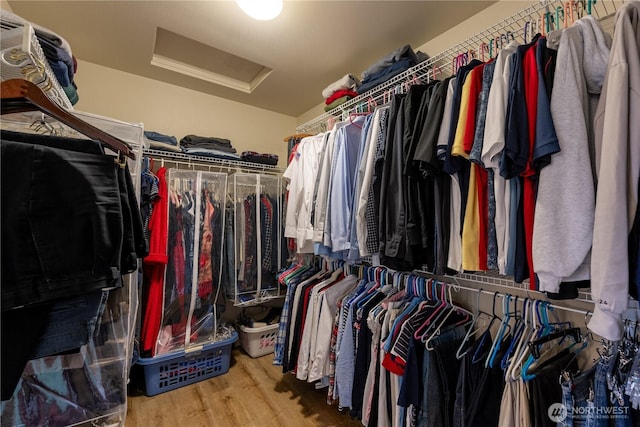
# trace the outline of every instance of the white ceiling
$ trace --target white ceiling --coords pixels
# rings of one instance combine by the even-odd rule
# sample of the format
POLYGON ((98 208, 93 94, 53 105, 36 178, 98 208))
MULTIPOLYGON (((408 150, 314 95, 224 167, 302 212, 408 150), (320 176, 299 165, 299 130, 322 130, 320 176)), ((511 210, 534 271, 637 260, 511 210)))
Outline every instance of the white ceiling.
POLYGON ((347 73, 358 74, 396 48, 409 43, 414 49, 490 5, 495 0, 449 1, 285 1, 283 13, 273 21, 256 21, 243 14, 233 0, 207 1, 52 1, 8 0, 13 12, 32 22, 48 27, 68 40, 76 57, 83 60, 289 115, 298 116, 323 101, 321 94, 323 88, 347 73), (157 26, 161 28, 272 69, 272 73, 250 94, 151 65, 157 26))

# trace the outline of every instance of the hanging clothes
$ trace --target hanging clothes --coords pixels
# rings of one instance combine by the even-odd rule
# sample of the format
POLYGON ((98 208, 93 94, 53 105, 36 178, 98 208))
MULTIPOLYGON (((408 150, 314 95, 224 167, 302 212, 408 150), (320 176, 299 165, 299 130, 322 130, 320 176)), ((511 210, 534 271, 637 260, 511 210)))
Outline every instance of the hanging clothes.
POLYGON ((220 288, 222 255, 222 248, 224 237, 225 212, 222 208, 226 192, 226 174, 222 173, 204 172, 169 169, 166 178, 168 189, 167 198, 168 214, 167 257, 166 274, 161 282, 164 289, 162 299, 156 302, 161 303, 162 317, 159 331, 149 330, 149 334, 156 333, 158 338, 154 344, 154 355, 181 350, 189 346, 211 342, 215 339, 218 320, 217 300, 220 288))
POLYGON ((640 189, 640 146, 639 142, 640 124, 633 119, 638 116, 639 103, 638 92, 640 62, 637 55, 638 45, 640 6, 636 3, 629 3, 620 8, 616 14, 616 26, 600 102, 595 113, 595 159, 597 186, 593 239, 593 255, 591 259, 593 294, 597 304, 589 326, 591 330, 609 339, 616 340, 620 338, 619 322, 629 290, 629 265, 638 266, 637 257, 629 263, 629 253, 621 236, 629 236, 635 218, 638 214, 638 193, 640 189))

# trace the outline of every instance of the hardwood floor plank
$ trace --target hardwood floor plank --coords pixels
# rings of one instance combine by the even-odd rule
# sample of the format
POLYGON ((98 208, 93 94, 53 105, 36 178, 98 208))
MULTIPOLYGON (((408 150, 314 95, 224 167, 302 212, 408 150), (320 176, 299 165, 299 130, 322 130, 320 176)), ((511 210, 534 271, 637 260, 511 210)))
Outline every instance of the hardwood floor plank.
POLYGON ((360 422, 326 404, 326 389, 316 390, 314 385, 296 379, 294 375, 282 373, 282 367, 272 365, 273 354, 253 359, 237 347, 232 352, 230 369, 227 373, 204 381, 151 397, 141 395, 129 396, 126 426, 131 427, 221 426, 262 427, 299 426, 361 426, 360 422))

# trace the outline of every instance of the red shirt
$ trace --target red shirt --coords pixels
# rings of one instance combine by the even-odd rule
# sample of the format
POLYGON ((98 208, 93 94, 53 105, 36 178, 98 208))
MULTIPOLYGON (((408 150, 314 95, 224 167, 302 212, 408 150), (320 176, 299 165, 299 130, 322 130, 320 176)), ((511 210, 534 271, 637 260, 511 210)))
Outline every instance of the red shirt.
POLYGON ((526 169, 521 175, 524 177, 523 198, 523 209, 524 219, 526 252, 530 278, 530 289, 536 290, 536 283, 532 255, 532 244, 536 195, 536 188, 537 176, 532 164, 532 160, 535 143, 537 114, 538 78, 536 58, 536 43, 526 51, 523 60, 523 71, 525 98, 527 111, 529 135, 529 152, 526 169))
POLYGON ((142 351, 151 351, 155 356, 155 349, 162 318, 165 268, 168 261, 167 249, 168 243, 168 189, 166 181, 167 168, 160 168, 156 174, 158 178, 158 196, 154 202, 152 214, 149 221, 150 243, 150 251, 148 256, 143 259, 144 286, 142 299, 146 296, 141 331, 142 351))
POLYGON ((354 97, 358 96, 357 92, 354 91, 349 89, 342 89, 333 93, 330 97, 325 100, 327 106, 336 100, 344 96, 347 96, 354 97))
POLYGON ((488 256, 488 189, 488 173, 483 167, 476 165, 471 171, 475 170, 476 176, 476 182, 478 198, 479 222, 479 249, 478 253, 479 269, 482 270, 488 270, 487 260, 488 256))

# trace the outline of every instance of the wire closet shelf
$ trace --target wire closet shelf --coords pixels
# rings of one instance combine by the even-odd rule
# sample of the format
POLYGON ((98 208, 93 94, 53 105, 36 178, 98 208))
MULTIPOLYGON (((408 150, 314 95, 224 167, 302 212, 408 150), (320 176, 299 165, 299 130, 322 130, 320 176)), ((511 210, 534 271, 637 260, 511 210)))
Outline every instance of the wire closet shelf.
POLYGON ((573 1, 545 0, 532 4, 501 21, 431 57, 390 79, 384 83, 297 127, 297 132, 316 133, 326 130, 328 121, 336 118, 345 120, 349 113, 375 105, 384 104, 392 93, 404 92, 409 85, 420 82, 427 83, 435 78, 439 78, 454 74, 456 69, 474 58, 484 60, 496 55, 510 40, 527 41, 538 32, 545 33, 565 25, 571 25, 571 19, 577 20, 588 13, 599 19, 613 15, 624 0, 591 0, 573 1))
POLYGON ((191 168, 199 167, 203 167, 211 169, 230 170, 265 173, 270 174, 279 174, 283 171, 276 166, 272 165, 248 162, 240 160, 227 159, 203 156, 153 149, 143 149, 144 156, 172 163, 178 163, 191 168))

